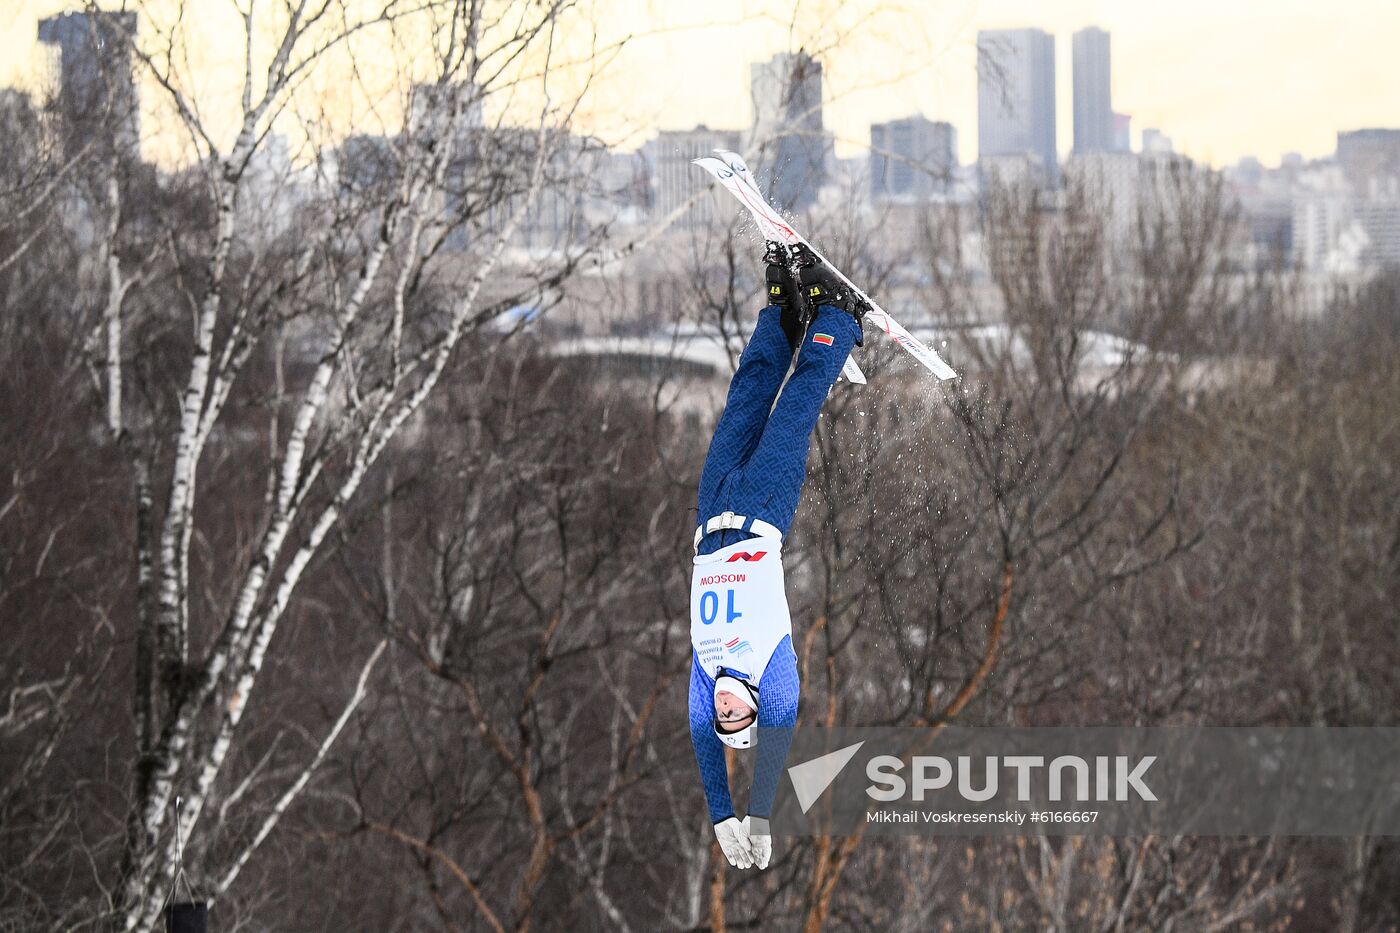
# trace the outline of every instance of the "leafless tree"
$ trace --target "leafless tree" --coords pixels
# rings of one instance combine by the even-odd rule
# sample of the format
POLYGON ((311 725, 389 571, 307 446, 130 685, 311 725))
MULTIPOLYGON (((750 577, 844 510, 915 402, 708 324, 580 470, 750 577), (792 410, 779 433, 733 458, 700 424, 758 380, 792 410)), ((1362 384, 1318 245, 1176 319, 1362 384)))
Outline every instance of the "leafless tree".
MULTIPOLYGON (((84 264, 105 274, 88 279, 78 298, 101 309, 87 355, 102 383, 106 435, 127 461, 134 507, 135 765, 119 865, 100 867, 116 927, 150 928, 177 873, 179 852, 200 856, 200 889, 212 900, 224 893, 307 784, 363 698, 384 644, 368 646, 335 711, 298 756, 248 757, 260 740, 241 728, 298 587, 334 542, 334 533, 376 464, 436 388, 462 340, 512 305, 564 279, 589 253, 586 234, 556 260, 501 275, 502 257, 540 198, 564 182, 552 173, 578 95, 554 75, 560 28, 578 28, 569 4, 389 3, 366 8, 325 0, 269 9, 240 4, 244 69, 234 115, 211 102, 181 52, 189 40, 186 11, 139 7, 152 33, 118 35, 192 147, 190 166, 168 184, 115 156, 89 159, 84 176, 100 182, 74 191, 93 230, 84 264), (415 54, 398 73, 405 114, 404 128, 375 149, 384 158, 368 167, 303 123, 321 178, 279 230, 252 207, 295 194, 261 177, 273 130, 289 120, 302 84, 364 55, 368 39, 415 54), (524 129, 480 124, 483 103, 530 91, 541 101, 524 129), (256 827, 231 847, 216 838, 235 810, 257 806, 256 827), (454 255, 446 251, 454 236, 468 245, 454 255)), ((38 207, 70 170, 65 161, 41 179, 17 179, 38 207)), ((31 253, 36 237, 20 216, 8 260, 31 253)), ((586 86, 589 63, 572 62, 571 86, 586 86)), ((88 902, 63 922, 102 911, 88 902)))

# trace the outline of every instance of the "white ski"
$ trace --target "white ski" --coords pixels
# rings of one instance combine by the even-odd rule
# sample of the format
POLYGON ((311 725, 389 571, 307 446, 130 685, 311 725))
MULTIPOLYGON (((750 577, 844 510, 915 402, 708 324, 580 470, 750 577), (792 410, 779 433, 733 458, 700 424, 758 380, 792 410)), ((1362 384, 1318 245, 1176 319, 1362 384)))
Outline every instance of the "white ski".
MULTIPOLYGON (((765 212, 756 211, 751 208, 750 213, 765 239, 789 245, 802 239, 773 211, 771 217, 765 212)), ((741 156, 728 150, 717 150, 733 168, 736 176, 748 190, 749 197, 740 199, 746 206, 752 201, 767 205, 766 201, 741 156)), ((848 382, 858 385, 867 384, 867 379, 852 355, 848 355, 843 364, 842 374, 848 382)))
POLYGON ((956 378, 957 374, 937 353, 920 342, 863 291, 850 280, 792 227, 761 195, 744 160, 738 154, 724 150, 717 150, 724 160, 706 157, 693 161, 718 180, 749 212, 765 237, 771 237, 787 245, 803 244, 845 284, 870 305, 867 317, 940 379, 946 380, 956 378))

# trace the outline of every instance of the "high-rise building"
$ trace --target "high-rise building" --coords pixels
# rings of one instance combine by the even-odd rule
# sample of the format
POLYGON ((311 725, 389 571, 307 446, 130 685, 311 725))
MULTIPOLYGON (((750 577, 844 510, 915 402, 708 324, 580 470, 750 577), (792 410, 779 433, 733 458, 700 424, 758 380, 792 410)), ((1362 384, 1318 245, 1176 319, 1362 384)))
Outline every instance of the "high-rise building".
POLYGON ((1054 36, 1037 29, 987 30, 978 32, 978 139, 979 157, 1028 157, 1034 162, 1043 181, 1052 185, 1058 182, 1058 162, 1056 145, 1055 80, 1054 36))
POLYGON ((921 116, 914 116, 872 125, 870 165, 871 195, 873 200, 904 199, 920 200, 949 190, 956 167, 956 131, 950 123, 931 121, 921 116))
POLYGON ((1072 40, 1073 70, 1073 120, 1074 152, 1102 152, 1114 150, 1114 115, 1111 103, 1111 62, 1109 33, 1095 26, 1074 32, 1072 40))
POLYGON ((759 152, 759 178, 772 200, 783 209, 802 209, 811 205, 825 180, 830 144, 823 129, 822 65, 805 52, 777 54, 770 61, 751 64, 751 90, 754 118, 752 133, 753 149, 759 152))
POLYGON ((139 142, 139 114, 129 44, 137 26, 136 12, 71 12, 40 20, 37 32, 38 41, 58 48, 60 72, 57 100, 65 121, 64 134, 66 146, 83 145, 94 142, 112 146, 120 152, 135 155, 139 142))
MULTIPOLYGON (((700 125, 691 130, 662 131, 642 147, 651 183, 651 215, 657 218, 667 217, 695 195, 697 191, 708 191, 714 188, 708 176, 690 163, 695 159, 713 155, 715 149, 739 149, 741 135, 738 131, 716 130, 700 125)), ((716 217, 714 198, 707 193, 675 222, 680 226, 704 225, 716 217)))
POLYGON ((1364 197, 1382 193, 1393 184, 1393 180, 1400 179, 1400 129, 1369 128, 1352 131, 1339 132, 1337 137, 1336 158, 1347 181, 1357 195, 1364 197))

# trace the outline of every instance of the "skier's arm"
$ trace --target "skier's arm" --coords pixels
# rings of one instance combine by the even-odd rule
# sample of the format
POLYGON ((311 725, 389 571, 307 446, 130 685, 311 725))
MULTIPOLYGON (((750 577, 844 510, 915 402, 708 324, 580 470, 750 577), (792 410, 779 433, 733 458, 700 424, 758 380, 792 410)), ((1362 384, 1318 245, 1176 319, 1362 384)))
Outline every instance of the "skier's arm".
POLYGON ((713 722, 714 706, 714 680, 707 675, 693 655, 689 699, 689 715, 692 742, 712 822, 718 824, 735 815, 731 795, 723 745, 715 734, 713 722))
POLYGON ((782 773, 796 722, 800 689, 795 656, 790 635, 778 645, 762 676, 762 688, 759 706, 758 725, 765 730, 757 746, 757 756, 748 816, 743 821, 744 832, 748 837, 750 859, 760 870, 767 867, 772 854, 772 840, 768 822, 780 777, 782 773))
POLYGON ((787 636, 776 648, 762 676, 757 726, 764 729, 784 730, 763 733, 756 747, 756 757, 752 792, 750 797, 749 816, 766 820, 771 816, 774 800, 792 738, 791 730, 796 724, 800 692, 798 672, 791 636, 787 636))

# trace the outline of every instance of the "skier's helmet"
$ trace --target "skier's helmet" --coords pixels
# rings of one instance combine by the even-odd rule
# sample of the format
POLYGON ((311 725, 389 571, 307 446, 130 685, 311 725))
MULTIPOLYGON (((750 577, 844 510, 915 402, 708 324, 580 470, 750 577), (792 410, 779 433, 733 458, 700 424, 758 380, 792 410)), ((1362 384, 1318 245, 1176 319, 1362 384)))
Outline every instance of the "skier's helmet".
POLYGON ((717 736, 724 744, 737 749, 753 748, 757 741, 757 730, 756 726, 759 697, 758 688, 745 677, 722 667, 715 678, 714 696, 715 708, 714 729, 717 736), (729 695, 732 699, 721 700, 721 693, 729 695), (721 715, 721 706, 726 709, 721 715))

